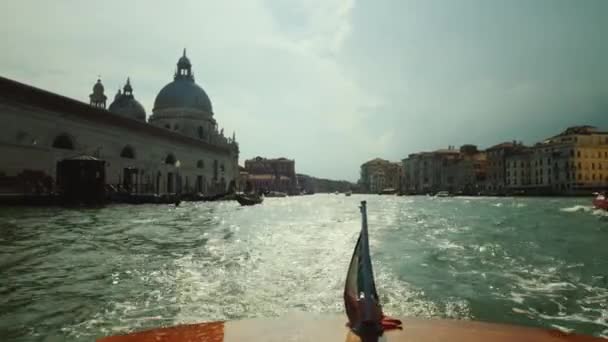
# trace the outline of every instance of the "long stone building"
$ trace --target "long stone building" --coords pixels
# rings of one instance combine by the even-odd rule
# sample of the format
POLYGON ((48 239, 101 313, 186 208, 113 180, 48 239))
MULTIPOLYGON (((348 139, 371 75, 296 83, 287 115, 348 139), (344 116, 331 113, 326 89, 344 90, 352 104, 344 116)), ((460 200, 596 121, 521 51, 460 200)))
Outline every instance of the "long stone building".
POLYGON ((3 124, 0 128, 0 153, 3 157, 0 163, 0 192, 30 192, 34 184, 38 191, 54 191, 56 186, 56 167, 58 161, 80 155, 89 155, 106 161, 106 183, 125 188, 129 191, 153 193, 194 192, 211 193, 225 191, 230 183, 237 180, 239 173, 238 163, 239 147, 234 137, 228 139, 218 127, 211 102, 205 91, 195 83, 192 66, 185 52, 179 59, 173 81, 162 88, 156 97, 151 115, 146 123, 146 110, 135 98, 131 80, 127 79, 124 88, 117 93, 112 102, 106 110, 107 97, 100 79, 94 85, 89 104, 4 78, 0 78, 0 118, 3 124))

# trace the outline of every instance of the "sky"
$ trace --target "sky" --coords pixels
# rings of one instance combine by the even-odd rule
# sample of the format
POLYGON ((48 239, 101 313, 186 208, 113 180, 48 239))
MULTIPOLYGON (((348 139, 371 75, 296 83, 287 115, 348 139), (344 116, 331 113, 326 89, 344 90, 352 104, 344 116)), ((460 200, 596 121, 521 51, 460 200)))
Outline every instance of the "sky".
POLYGON ((519 140, 530 144, 562 131, 566 126, 588 124, 608 129, 608 1, 602 0, 395 0, 367 1, 345 0, 206 0, 158 1, 2 0, 0 6, 0 75, 87 102, 93 84, 100 75, 110 99, 130 76, 135 96, 150 115, 156 94, 172 77, 183 48, 187 48, 197 83, 204 88, 212 100, 215 118, 229 136, 234 130, 241 149, 240 161, 257 156, 295 158, 297 172, 321 177, 357 181, 361 163, 377 157, 398 161, 412 153, 471 143, 484 148, 503 141, 519 140))

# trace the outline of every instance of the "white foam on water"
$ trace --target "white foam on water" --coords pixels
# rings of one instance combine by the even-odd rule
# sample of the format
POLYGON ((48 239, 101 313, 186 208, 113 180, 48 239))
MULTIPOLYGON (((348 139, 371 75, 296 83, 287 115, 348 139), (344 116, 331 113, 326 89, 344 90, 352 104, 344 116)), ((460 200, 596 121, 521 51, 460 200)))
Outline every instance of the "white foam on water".
POLYGON ((445 239, 444 240, 440 240, 438 244, 436 245, 441 249, 453 249, 462 250, 466 249, 464 247, 453 242, 449 240, 445 239))
POLYGON ((513 307, 511 310, 515 313, 525 315, 529 317, 529 318, 533 318, 533 313, 527 310, 521 308, 513 307))
POLYGON ((510 292, 510 299, 514 302, 519 304, 523 304, 524 301, 526 296, 523 294, 514 292, 510 292))
POLYGON ((594 215, 599 216, 603 218, 608 217, 608 210, 600 209, 596 209, 594 208, 592 212, 593 214, 594 215))
MULTIPOLYGON (((180 207, 178 211, 155 210, 136 218, 137 236, 146 237, 125 254, 126 259, 145 254, 139 265, 118 262, 100 275, 108 288, 99 307, 61 325, 71 340, 90 340, 97 336, 181 323, 192 323, 208 320, 274 317, 297 311, 316 313, 343 313, 342 295, 346 268, 360 228, 360 218, 356 201, 343 206, 335 204, 348 201, 343 197, 322 195, 315 197, 270 199, 261 206, 241 208, 234 203, 204 204, 180 207), (201 244, 188 242, 189 232, 195 232, 201 244)), ((472 313, 483 312, 476 319, 508 323, 514 313, 491 309, 504 304, 528 325, 549 326, 585 333, 608 335, 608 294, 602 269, 595 271, 597 279, 584 276, 595 266, 584 256, 551 250, 551 232, 563 234, 565 238, 583 235, 577 230, 564 228, 576 226, 577 222, 600 221, 589 215, 560 214, 556 209, 564 207, 562 212, 592 212, 588 206, 574 206, 578 201, 564 200, 549 203, 524 199, 498 201, 491 198, 469 198, 463 201, 431 202, 424 198, 408 198, 408 205, 398 206, 399 198, 369 197, 370 237, 378 290, 386 313, 398 315, 429 317, 471 318, 472 313), (498 229, 491 223, 509 219, 498 229), (546 230, 547 221, 555 225, 554 230, 546 230), (481 200, 478 206, 466 203, 481 200), (539 222, 533 227, 530 216, 539 222), (552 222, 557 215, 561 222, 552 222)), ((132 229, 129 233, 117 232, 131 238, 136 235, 132 229)), ((603 257, 600 248, 588 252, 603 257)), ((89 294, 83 285, 83 296, 89 294)), ((586 243, 575 239, 571 243, 586 243)))
POLYGON ((563 208, 560 209, 560 211, 565 212, 588 212, 594 209, 590 206, 579 205, 575 205, 575 206, 563 208))
POLYGON ((152 218, 148 218, 144 219, 135 219, 130 221, 130 223, 137 224, 146 224, 153 223, 158 221, 158 219, 152 218))
POLYGON ((551 328, 552 327, 556 329, 566 333, 570 333, 574 331, 574 329, 565 327, 555 324, 551 324, 551 328))

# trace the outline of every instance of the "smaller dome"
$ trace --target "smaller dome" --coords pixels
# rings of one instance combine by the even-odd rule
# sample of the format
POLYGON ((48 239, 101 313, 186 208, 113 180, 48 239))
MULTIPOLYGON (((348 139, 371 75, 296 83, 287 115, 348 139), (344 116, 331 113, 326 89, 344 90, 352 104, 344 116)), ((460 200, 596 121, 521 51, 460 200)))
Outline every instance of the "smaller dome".
POLYGON ((142 121, 146 122, 146 113, 144 108, 134 97, 132 93, 132 88, 130 83, 130 79, 128 79, 123 89, 123 94, 119 89, 113 102, 110 105, 108 109, 112 112, 125 117, 142 121))
POLYGON ((117 99, 110 104, 109 111, 122 116, 142 121, 145 121, 146 117, 146 113, 144 108, 137 100, 132 97, 130 97, 123 95, 117 99))

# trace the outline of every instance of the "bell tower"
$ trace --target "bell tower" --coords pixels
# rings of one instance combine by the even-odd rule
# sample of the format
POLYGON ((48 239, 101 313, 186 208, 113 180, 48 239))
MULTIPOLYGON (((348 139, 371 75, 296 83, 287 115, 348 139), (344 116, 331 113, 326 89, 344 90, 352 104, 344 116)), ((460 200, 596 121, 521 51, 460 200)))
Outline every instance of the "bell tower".
POLYGON ((98 79, 94 86, 93 87, 93 93, 89 95, 90 101, 90 105, 93 107, 101 109, 105 109, 106 107, 106 102, 107 98, 105 94, 104 93, 104 87, 99 78, 98 79))

